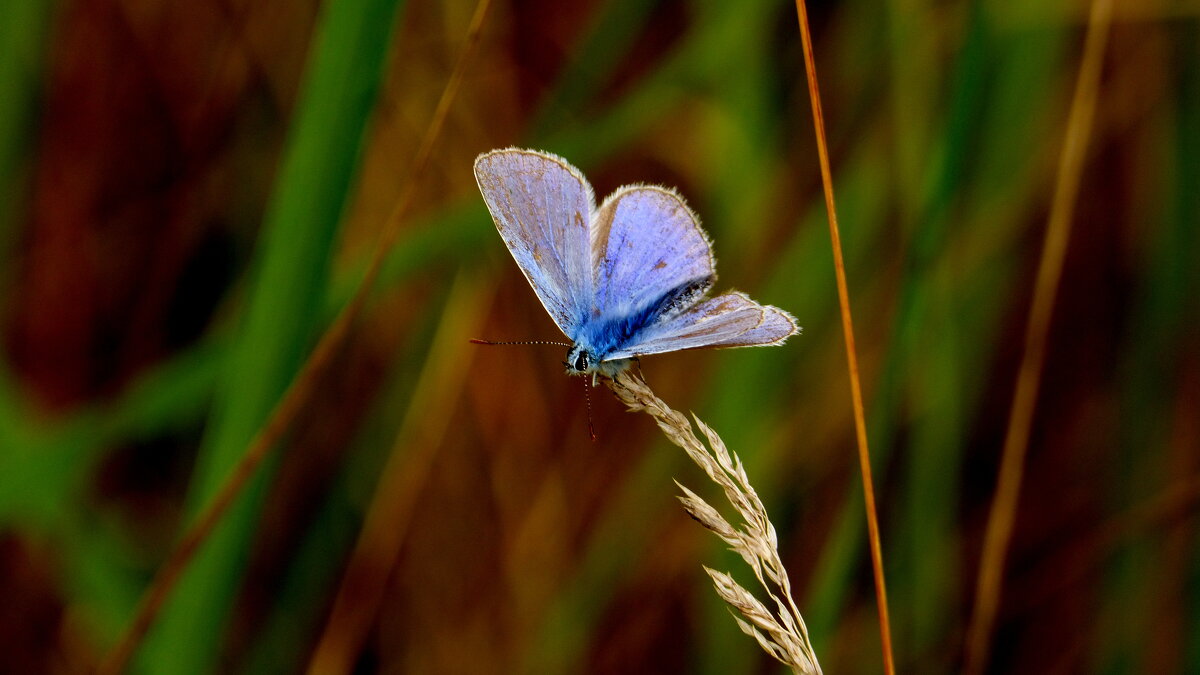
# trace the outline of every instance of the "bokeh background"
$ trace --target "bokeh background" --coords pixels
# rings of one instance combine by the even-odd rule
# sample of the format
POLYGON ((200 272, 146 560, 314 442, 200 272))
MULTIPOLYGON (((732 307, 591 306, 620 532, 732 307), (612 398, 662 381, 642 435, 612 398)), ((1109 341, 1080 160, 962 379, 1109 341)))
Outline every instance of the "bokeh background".
MULTIPOLYGON (((788 2, 494 0, 428 167, 412 176, 414 155, 466 39, 474 1, 6 0, 0 10, 0 672, 76 673, 94 666, 127 626, 140 595, 194 513, 212 494, 359 279, 402 188, 415 194, 366 310, 278 449, 186 575, 134 660, 135 673, 300 672, 325 634, 340 635, 354 673, 780 673, 737 627, 711 591, 701 563, 747 577, 741 564, 678 508, 672 478, 716 499, 709 484, 642 416, 628 415, 603 387, 590 393, 598 442, 589 441, 582 381, 563 377, 560 347, 477 347, 466 340, 560 338, 501 243, 472 181, 476 154, 510 144, 554 151, 584 169, 601 195, 632 181, 677 186, 714 236, 721 281, 794 313, 806 330, 783 348, 673 354, 643 360, 647 380, 674 407, 697 412, 742 456, 780 531, 781 549, 826 673, 882 671, 835 285, 794 5, 788 2), (341 585, 349 584, 350 619, 329 617, 341 585), (364 530, 367 567, 348 573, 347 560, 364 530)), ((1088 8, 1081 0, 849 0, 810 4, 869 419, 898 666, 905 673, 953 673, 962 666, 962 644, 1088 8)), ((1117 5, 1047 359, 998 620, 990 672, 1200 673, 1200 541, 1197 537, 1200 412, 1200 3, 1122 0, 1117 5)))

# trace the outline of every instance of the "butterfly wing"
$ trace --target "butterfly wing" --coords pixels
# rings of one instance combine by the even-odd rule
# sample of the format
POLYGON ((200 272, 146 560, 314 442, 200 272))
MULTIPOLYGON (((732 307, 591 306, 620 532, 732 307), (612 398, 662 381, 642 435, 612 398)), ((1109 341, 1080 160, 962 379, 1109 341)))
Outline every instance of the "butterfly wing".
POLYGON ((517 263, 542 303, 560 329, 572 339, 585 313, 590 310, 594 299, 589 222, 594 206, 592 189, 580 172, 564 160, 548 153, 516 149, 506 149, 486 153, 476 158, 474 171, 479 187, 499 232, 517 263))
POLYGON ((653 309, 654 318, 669 316, 689 306, 707 292, 715 280, 715 262, 710 244, 697 219, 680 196, 672 191, 654 186, 629 186, 620 189, 604 201, 591 224, 591 247, 597 316, 616 318, 645 314, 648 307, 653 309))
POLYGON ((742 293, 729 293, 708 299, 670 318, 647 327, 639 333, 635 341, 608 355, 607 360, 626 358, 688 349, 778 345, 799 331, 793 316, 773 306, 760 305, 742 293))

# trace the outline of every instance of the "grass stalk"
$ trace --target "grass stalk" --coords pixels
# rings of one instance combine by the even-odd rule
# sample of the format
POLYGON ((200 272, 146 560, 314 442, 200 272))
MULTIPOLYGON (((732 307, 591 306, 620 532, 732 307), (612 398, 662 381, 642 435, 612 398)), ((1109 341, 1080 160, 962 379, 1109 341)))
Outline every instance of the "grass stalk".
POLYGON ((742 521, 736 527, 694 492, 676 482, 685 495, 678 498, 692 517, 723 540, 748 564, 775 607, 770 607, 736 582, 729 574, 705 567, 719 596, 734 610, 734 617, 742 631, 754 638, 763 650, 799 674, 816 675, 822 672, 811 644, 806 626, 792 596, 789 577, 778 552, 777 535, 764 506, 751 484, 739 457, 728 450, 718 434, 698 418, 693 418, 708 444, 701 441, 687 417, 671 408, 654 394, 643 381, 626 372, 606 382, 619 399, 633 412, 645 412, 651 416, 670 441, 681 448, 722 490, 742 521))
POLYGON ((1068 242, 1089 138, 1095 114, 1102 60, 1112 15, 1112 0, 1094 0, 1091 8, 1081 65, 1070 108, 1066 131, 1025 337, 1023 354, 1006 433, 996 490, 990 511, 979 568, 973 613, 967 636, 965 673, 983 673, 989 656, 991 639, 1003 581, 1003 569, 1014 526, 1030 433, 1045 356, 1046 342, 1068 242))
POLYGON ((360 314, 385 258, 397 239, 401 224, 415 194, 416 179, 424 172, 475 47, 491 0, 479 0, 467 32, 466 41, 440 98, 415 157, 401 193, 382 230, 363 278, 354 294, 320 338, 315 347, 248 446, 215 493, 172 551, 145 592, 128 628, 105 658, 99 670, 102 675, 113 675, 123 672, 188 565, 255 474, 309 398, 360 314))
POLYGON ((860 472, 863 488, 881 638, 881 644, 885 673, 893 675, 895 671, 891 639, 886 587, 864 411, 849 298, 835 205, 832 179, 810 29, 804 0, 795 0, 803 47, 808 85, 832 246, 853 406, 860 472))

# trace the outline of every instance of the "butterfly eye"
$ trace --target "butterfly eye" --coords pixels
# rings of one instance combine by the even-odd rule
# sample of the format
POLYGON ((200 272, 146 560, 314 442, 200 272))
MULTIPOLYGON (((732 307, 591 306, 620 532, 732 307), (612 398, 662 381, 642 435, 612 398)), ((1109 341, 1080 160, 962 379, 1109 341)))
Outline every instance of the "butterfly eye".
POLYGON ((589 360, 587 354, 582 351, 576 358, 574 365, 574 369, 581 372, 587 370, 589 365, 589 360))

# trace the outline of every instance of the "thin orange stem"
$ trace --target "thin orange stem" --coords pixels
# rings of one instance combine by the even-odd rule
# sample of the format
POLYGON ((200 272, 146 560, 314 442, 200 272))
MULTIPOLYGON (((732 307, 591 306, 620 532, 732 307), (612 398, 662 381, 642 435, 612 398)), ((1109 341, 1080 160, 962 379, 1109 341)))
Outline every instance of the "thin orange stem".
POLYGON ((402 221, 415 193, 415 180, 423 173, 464 75, 467 62, 477 43, 483 19, 491 0, 480 0, 469 28, 466 41, 440 99, 413 162, 407 181, 378 239, 366 272, 354 295, 325 332, 237 463, 212 498, 176 545, 143 595, 132 621, 120 639, 108 654, 97 671, 103 675, 115 675, 124 671, 180 578, 201 546, 211 534, 307 401, 364 307, 368 294, 379 274, 383 261, 397 239, 402 221))
POLYGON ((831 238, 854 413, 860 470, 863 488, 879 620, 884 669, 887 675, 894 675, 895 670, 884 572, 863 403, 849 297, 834 199, 833 186, 811 36, 804 0, 795 0, 799 21, 822 180, 831 238))
POLYGON ((1003 582, 1003 569, 1014 526, 1030 433, 1045 357, 1046 342, 1060 279, 1096 105, 1102 59, 1112 15, 1112 0, 1095 0, 1092 5, 1081 65, 1070 109, 1064 143, 1025 336, 1024 349, 1004 444, 996 489, 989 516, 979 568, 973 614, 967 636, 965 673, 982 674, 988 661, 994 624, 1003 582))

